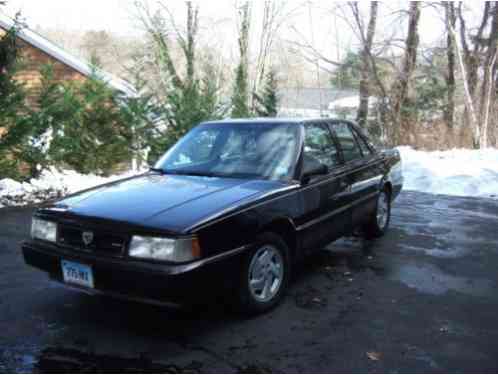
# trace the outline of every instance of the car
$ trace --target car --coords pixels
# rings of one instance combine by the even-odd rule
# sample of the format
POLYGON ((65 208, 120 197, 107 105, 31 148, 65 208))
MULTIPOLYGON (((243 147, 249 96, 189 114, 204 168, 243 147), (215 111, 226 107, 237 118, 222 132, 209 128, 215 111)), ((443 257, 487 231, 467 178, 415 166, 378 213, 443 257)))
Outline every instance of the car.
POLYGON ((288 287, 293 267, 310 254, 337 239, 359 229, 368 237, 380 237, 387 231, 391 217, 391 205, 402 189, 401 159, 398 150, 377 150, 358 126, 349 121, 328 119, 268 119, 228 120, 201 123, 179 140, 148 172, 77 193, 38 208, 33 216, 31 238, 22 244, 25 263, 48 273, 50 277, 70 287, 92 294, 102 294, 141 302, 187 304, 217 300, 234 302, 244 312, 252 314, 262 313, 278 305, 288 287))

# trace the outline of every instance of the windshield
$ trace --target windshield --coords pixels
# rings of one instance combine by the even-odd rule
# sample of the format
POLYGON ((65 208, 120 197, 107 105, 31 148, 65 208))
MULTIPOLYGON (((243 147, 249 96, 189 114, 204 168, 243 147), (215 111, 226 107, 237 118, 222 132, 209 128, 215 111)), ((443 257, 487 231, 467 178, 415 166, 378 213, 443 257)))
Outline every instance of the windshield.
POLYGON ((160 159, 154 168, 163 170, 165 173, 219 177, 272 179, 292 179, 298 152, 299 134, 299 126, 286 124, 237 123, 239 124, 222 123, 218 124, 211 123, 198 126, 192 130, 175 145, 160 159))

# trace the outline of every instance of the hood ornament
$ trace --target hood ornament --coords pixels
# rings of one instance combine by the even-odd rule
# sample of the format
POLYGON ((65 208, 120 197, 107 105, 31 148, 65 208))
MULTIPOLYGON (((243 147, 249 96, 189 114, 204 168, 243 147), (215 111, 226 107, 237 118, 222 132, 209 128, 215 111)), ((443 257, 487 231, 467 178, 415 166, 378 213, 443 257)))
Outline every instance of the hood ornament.
POLYGON ((89 231, 86 231, 82 233, 82 240, 85 245, 88 246, 93 242, 94 238, 94 233, 89 231))

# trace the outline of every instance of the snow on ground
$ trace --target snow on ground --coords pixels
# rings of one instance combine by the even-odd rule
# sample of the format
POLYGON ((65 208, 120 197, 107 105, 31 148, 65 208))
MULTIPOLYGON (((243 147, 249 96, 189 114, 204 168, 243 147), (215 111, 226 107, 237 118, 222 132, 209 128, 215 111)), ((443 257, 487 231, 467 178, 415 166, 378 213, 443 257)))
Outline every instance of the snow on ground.
MULTIPOLYGON (((436 194, 498 198, 498 149, 472 150, 460 149, 432 152, 417 151, 410 147, 404 146, 398 148, 401 154, 403 164, 404 184, 404 189, 436 194)), ((0 206, 13 206, 37 203, 56 198, 95 186, 133 175, 132 171, 107 178, 91 175, 82 175, 72 171, 58 171, 54 169, 43 172, 41 177, 28 183, 21 183, 8 179, 0 180, 0 206)))
POLYGON ((131 176, 135 173, 130 172, 105 178, 94 175, 83 175, 73 171, 59 171, 52 169, 43 172, 41 176, 37 179, 33 179, 28 183, 20 183, 10 179, 6 179, 0 180, 0 208, 3 206, 14 206, 39 203, 49 199, 58 198, 68 194, 83 190, 112 181, 131 176))
POLYGON ((471 150, 465 149, 455 149, 447 151, 426 152, 422 151, 417 151, 410 147, 405 146, 397 148, 401 154, 403 166, 404 184, 404 190, 414 190, 428 193, 458 196, 466 196, 498 198, 498 149, 471 150))

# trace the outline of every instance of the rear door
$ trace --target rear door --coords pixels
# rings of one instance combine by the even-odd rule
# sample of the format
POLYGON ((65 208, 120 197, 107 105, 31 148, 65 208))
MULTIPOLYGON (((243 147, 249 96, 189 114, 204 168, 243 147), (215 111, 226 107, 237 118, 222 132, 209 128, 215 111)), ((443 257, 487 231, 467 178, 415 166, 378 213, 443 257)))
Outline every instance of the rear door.
POLYGON ((347 194, 350 187, 346 179, 341 173, 343 165, 337 146, 327 125, 323 123, 310 123, 305 125, 305 135, 302 172, 311 169, 319 163, 325 164, 329 170, 328 174, 313 177, 301 190, 301 196, 304 214, 298 227, 303 241, 303 247, 308 250, 317 249, 342 236, 350 230, 351 224, 351 212, 348 208, 347 201, 347 194))
POLYGON ((353 228, 368 220, 370 216, 375 211, 375 203, 379 184, 382 178, 382 173, 378 164, 377 156, 367 144, 360 134, 347 122, 338 121, 330 124, 330 127, 340 147, 347 170, 346 174, 349 182, 351 185, 350 204, 352 208, 352 222, 353 228))

